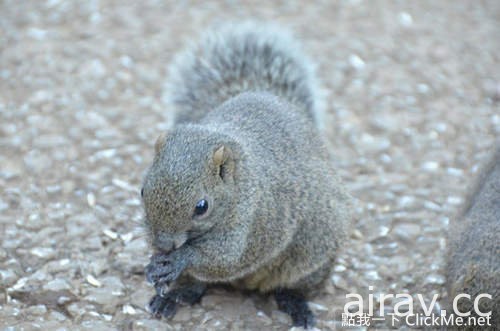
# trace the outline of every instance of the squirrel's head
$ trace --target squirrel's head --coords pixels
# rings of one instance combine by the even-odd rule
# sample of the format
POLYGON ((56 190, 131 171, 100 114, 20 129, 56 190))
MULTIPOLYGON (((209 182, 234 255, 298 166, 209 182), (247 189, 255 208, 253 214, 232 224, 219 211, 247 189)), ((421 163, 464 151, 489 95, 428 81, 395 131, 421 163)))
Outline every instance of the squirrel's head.
POLYGON ((220 221, 230 219, 234 205, 235 189, 236 163, 230 143, 223 141, 201 131, 185 126, 180 130, 176 129, 160 136, 155 143, 155 155, 153 163, 146 175, 141 192, 146 215, 146 225, 149 230, 154 248, 167 252, 180 247, 188 240, 202 240, 204 235, 214 229, 220 221))

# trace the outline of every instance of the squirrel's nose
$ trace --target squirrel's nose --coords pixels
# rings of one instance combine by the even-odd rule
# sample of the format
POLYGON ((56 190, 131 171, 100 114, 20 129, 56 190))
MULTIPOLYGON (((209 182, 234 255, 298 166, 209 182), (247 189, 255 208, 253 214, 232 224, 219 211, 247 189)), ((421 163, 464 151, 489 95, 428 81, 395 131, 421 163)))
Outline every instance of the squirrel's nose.
POLYGON ((169 234, 164 232, 160 232, 154 239, 154 245, 158 248, 167 253, 182 246, 186 242, 187 238, 187 233, 169 234))

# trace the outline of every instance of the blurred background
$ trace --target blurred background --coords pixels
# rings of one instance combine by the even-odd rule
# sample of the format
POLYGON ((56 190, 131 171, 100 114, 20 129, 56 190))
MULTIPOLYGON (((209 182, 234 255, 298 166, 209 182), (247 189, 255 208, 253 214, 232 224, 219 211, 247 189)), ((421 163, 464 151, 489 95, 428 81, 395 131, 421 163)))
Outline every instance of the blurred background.
MULTIPOLYGON (((146 330, 160 329, 191 330, 288 330, 290 317, 278 311, 273 299, 214 288, 194 308, 181 308, 171 322, 151 319, 144 308, 154 290, 144 281, 143 268, 151 253, 141 224, 143 215, 139 195, 142 177, 153 156, 153 141, 168 126, 171 110, 163 100, 163 85, 171 57, 214 23, 252 19, 274 22, 292 30, 316 65, 329 118, 325 124, 338 171, 356 200, 352 238, 335 265, 335 272, 324 293, 310 304, 318 317, 319 330, 340 329, 346 293, 358 293, 363 296, 393 293, 422 294, 429 303, 434 294, 439 294, 438 304, 445 301, 443 257, 448 222, 461 204, 468 183, 500 133, 500 1, 494 1, 284 1, 96 1, 27 1, 1 0, 0 11, 0 326, 7 330, 105 329, 146 330)), ((385 310, 390 313, 397 301, 387 300, 385 310)), ((388 327, 390 320, 377 322, 380 328, 388 327)))

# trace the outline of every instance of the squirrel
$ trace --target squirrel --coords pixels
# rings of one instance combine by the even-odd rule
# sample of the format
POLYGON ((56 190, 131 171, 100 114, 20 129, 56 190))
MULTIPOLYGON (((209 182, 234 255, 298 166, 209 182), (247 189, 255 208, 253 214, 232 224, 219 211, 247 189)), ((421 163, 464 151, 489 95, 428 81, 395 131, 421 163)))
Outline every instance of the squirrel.
POLYGON ((145 176, 141 192, 145 213, 145 223, 155 252, 146 268, 146 277, 157 289, 147 308, 154 316, 173 317, 179 303, 193 304, 199 301, 208 285, 215 283, 229 284, 237 288, 274 295, 279 309, 289 314, 295 326, 312 327, 315 321, 306 299, 323 285, 330 275, 333 262, 340 248, 347 238, 351 215, 351 200, 332 164, 332 158, 318 126, 316 91, 311 66, 291 36, 277 28, 255 23, 222 26, 210 31, 196 44, 179 55, 173 63, 167 85, 171 101, 176 110, 174 126, 159 136, 155 144, 154 160, 145 176))
POLYGON ((500 142, 498 142, 489 159, 481 168, 474 184, 468 191, 465 201, 455 221, 450 228, 448 240, 447 269, 447 286, 450 306, 456 301, 459 312, 464 313, 471 312, 471 316, 478 317, 480 316, 474 308, 474 303, 479 294, 488 294, 492 297, 479 297, 478 302, 478 308, 481 313, 491 312, 490 324, 493 330, 500 325, 500 242, 498 237, 500 233, 500 142), (460 294, 466 294, 470 296, 454 300, 460 294))

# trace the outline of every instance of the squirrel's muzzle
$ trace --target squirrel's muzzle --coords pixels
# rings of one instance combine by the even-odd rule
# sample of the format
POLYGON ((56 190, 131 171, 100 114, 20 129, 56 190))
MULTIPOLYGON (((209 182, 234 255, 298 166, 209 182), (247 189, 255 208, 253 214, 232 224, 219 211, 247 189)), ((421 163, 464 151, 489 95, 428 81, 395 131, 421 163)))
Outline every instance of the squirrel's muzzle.
POLYGON ((157 248, 166 253, 179 248, 185 243, 188 237, 186 232, 171 234, 163 232, 159 232, 154 238, 153 245, 157 248))

